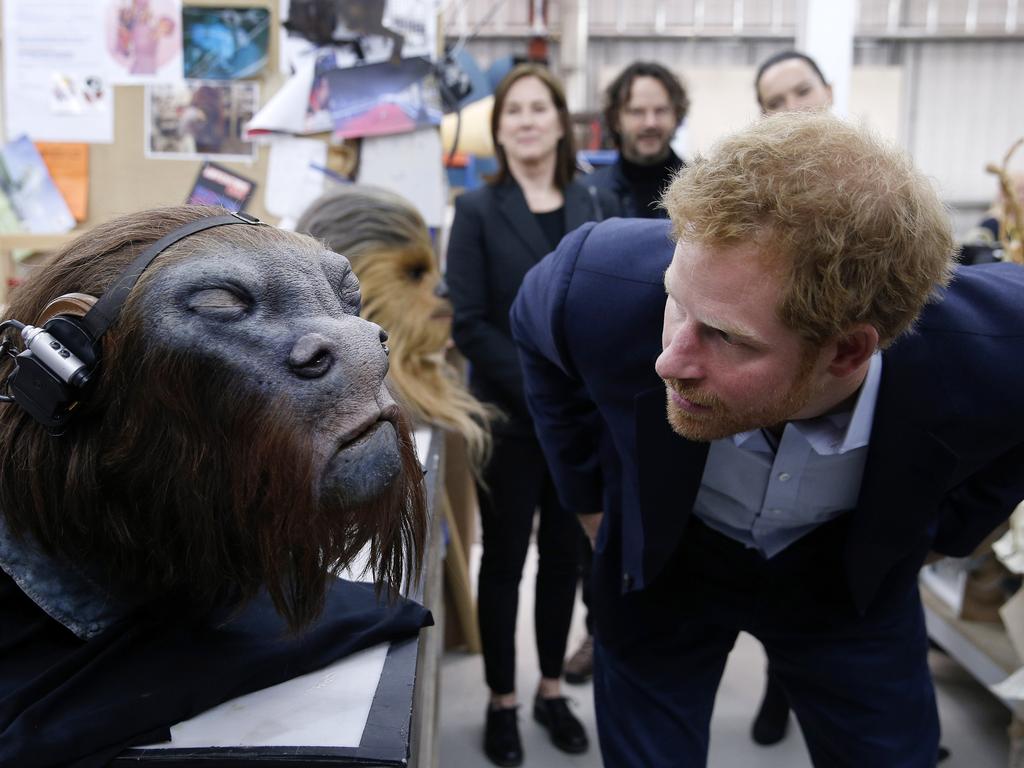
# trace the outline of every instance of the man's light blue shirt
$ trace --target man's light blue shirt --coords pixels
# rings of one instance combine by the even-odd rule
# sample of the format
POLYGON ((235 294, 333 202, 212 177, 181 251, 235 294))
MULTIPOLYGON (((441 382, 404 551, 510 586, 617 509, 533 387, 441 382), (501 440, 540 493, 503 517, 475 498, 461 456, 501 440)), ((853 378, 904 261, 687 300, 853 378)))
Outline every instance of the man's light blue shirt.
POLYGON ((760 428, 711 442, 699 493, 694 504, 694 513, 708 526, 771 558, 820 525, 856 507, 869 443, 882 366, 881 353, 874 353, 853 409, 804 420, 787 423, 776 448, 760 428))

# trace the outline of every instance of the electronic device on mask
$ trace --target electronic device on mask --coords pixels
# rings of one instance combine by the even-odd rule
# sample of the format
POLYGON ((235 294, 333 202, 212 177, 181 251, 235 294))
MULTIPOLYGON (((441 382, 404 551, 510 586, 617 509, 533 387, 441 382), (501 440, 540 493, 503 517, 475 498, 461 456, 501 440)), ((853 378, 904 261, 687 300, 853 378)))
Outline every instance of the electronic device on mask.
POLYGON ((167 248, 192 234, 215 227, 232 224, 261 225, 260 220, 242 212, 199 219, 172 231, 152 244, 136 257, 99 299, 83 294, 66 294, 50 302, 35 325, 12 319, 0 323, 0 335, 12 328, 19 332, 23 348, 16 350, 8 337, 0 345, 0 351, 14 358, 14 369, 3 384, 8 394, 0 394, 0 402, 14 402, 53 433, 59 434, 70 420, 76 407, 86 396, 95 379, 101 359, 101 340, 105 333, 117 320, 127 297, 145 269, 167 248))

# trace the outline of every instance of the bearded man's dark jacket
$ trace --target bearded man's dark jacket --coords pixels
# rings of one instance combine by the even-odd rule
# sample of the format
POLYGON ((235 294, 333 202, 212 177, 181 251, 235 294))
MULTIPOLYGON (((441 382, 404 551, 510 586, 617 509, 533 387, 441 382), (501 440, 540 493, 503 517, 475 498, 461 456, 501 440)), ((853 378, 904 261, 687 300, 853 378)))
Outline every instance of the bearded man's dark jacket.
POLYGON ((599 168, 583 179, 585 183, 609 192, 618 199, 623 216, 637 218, 667 218, 667 211, 660 206, 660 197, 678 170, 686 164, 670 149, 667 156, 660 162, 650 165, 641 165, 628 161, 620 154, 615 163, 599 168))

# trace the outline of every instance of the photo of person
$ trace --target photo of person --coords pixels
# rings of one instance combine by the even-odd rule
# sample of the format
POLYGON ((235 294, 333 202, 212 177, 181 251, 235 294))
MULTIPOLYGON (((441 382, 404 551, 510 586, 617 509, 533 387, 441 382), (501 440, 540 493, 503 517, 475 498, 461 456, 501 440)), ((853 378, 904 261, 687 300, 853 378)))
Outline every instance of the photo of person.
POLYGON ((147 157, 168 158, 199 157, 211 156, 222 159, 251 160, 254 152, 253 144, 243 140, 243 129, 258 107, 259 86, 252 82, 232 82, 187 80, 180 83, 154 85, 147 88, 145 125, 147 133, 145 145, 147 157))
POLYGON ((180 0, 110 0, 106 15, 107 50, 113 64, 114 81, 125 83, 173 79, 181 76, 182 37, 180 0))

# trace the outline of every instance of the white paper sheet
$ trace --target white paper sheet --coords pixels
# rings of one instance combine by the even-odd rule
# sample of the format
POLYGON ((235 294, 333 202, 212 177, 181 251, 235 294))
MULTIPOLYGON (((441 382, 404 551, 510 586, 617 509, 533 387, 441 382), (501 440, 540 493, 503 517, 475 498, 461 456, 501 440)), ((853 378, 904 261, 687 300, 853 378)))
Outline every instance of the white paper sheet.
MULTIPOLYGON (((310 57, 301 62, 296 72, 288 79, 259 111, 247 125, 247 136, 252 139, 258 139, 261 135, 278 133, 285 134, 302 134, 307 132, 307 108, 314 75, 315 60, 310 57)), ((321 131, 331 130, 329 122, 325 127, 315 126, 321 131)), ((272 135, 265 138, 273 139, 272 135)))
POLYGON ((4 87, 7 140, 13 140, 23 134, 40 141, 105 143, 113 142, 114 93, 110 83, 103 35, 101 6, 93 0, 3 0, 4 87))
POLYGON ((361 148, 358 182, 383 187, 403 196, 417 208, 429 227, 441 227, 447 195, 440 134, 434 127, 408 133, 386 136, 363 138, 361 148))
POLYGON ((148 746, 162 748, 249 746, 300 746, 355 747, 359 746, 389 648, 387 642, 348 656, 320 670, 229 701, 170 728, 172 741, 148 746))
POLYGON ((270 143, 267 177, 264 198, 265 207, 270 213, 284 219, 297 219, 314 200, 322 194, 326 186, 326 177, 323 171, 327 157, 327 145, 323 140, 285 137, 277 137, 270 143))

